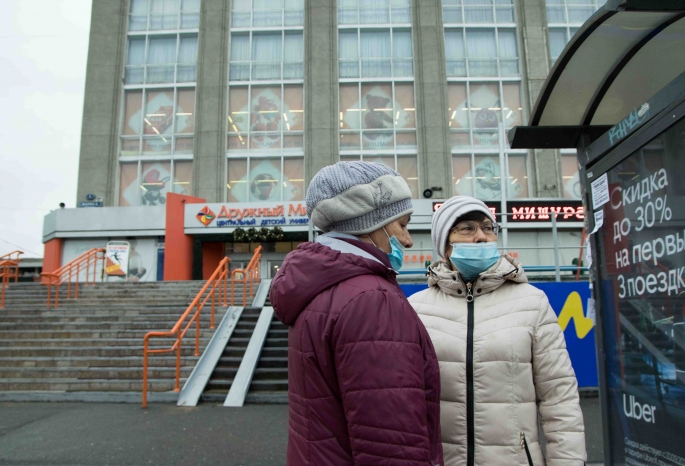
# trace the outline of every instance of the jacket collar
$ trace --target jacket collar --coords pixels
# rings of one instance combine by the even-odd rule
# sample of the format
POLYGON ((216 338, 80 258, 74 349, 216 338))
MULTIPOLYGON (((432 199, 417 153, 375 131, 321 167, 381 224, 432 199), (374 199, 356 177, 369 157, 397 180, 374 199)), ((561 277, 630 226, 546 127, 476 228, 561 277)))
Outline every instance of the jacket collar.
MULTIPOLYGON (((481 274, 473 284, 472 288, 472 292, 475 297, 492 292, 508 281, 516 283, 528 283, 527 278, 519 261, 507 255, 502 255, 497 263, 481 274)), ((467 294, 466 283, 460 273, 447 262, 442 261, 433 263, 429 268, 429 277, 428 284, 432 287, 437 287, 442 291, 452 296, 465 298, 467 294)))
POLYGON ((344 253, 353 254, 379 263, 392 270, 389 260, 386 254, 375 246, 365 243, 357 237, 348 234, 336 232, 331 232, 318 236, 316 242, 331 248, 332 249, 344 253))

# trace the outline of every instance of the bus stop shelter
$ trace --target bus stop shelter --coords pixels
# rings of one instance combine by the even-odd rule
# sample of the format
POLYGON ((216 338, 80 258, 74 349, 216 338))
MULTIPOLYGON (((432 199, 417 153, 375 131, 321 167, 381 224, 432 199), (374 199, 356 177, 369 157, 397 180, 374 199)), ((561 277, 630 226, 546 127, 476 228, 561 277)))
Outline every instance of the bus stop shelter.
POLYGON ((685 180, 685 0, 610 0, 588 20, 568 44, 551 71, 537 101, 528 126, 517 127, 508 134, 512 149, 576 149, 584 192, 587 228, 591 234, 593 297, 587 308, 596 308, 597 350, 605 449, 605 465, 685 465, 685 443, 681 439, 685 426, 685 180))

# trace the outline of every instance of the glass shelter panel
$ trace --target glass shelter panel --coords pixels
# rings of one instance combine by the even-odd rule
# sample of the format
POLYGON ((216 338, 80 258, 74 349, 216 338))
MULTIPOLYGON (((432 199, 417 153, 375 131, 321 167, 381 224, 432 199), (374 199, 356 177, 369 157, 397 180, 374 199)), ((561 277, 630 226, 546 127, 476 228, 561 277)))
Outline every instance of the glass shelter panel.
POLYGON ((685 120, 680 120, 660 135, 629 155, 606 173, 608 202, 600 207, 604 216, 603 226, 595 243, 598 247, 601 301, 601 315, 606 366, 610 445, 613 464, 645 464, 645 454, 656 459, 648 464, 685 464, 685 444, 680 440, 685 427, 685 296, 685 250, 682 246, 685 217, 685 186, 677 177, 685 171, 683 133, 685 129, 685 120))

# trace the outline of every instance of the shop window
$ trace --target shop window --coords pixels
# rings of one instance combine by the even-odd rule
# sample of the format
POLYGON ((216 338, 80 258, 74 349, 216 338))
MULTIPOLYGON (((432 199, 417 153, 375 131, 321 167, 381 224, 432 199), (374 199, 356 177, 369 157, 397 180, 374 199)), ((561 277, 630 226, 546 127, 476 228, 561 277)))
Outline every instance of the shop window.
POLYGON ((137 189, 138 171, 138 163, 127 163, 120 165, 120 177, 119 200, 119 206, 135 206, 139 205, 137 189))
POLYGON ((193 146, 195 90, 191 89, 177 88, 178 89, 148 90, 133 90, 125 92, 120 155, 123 157, 150 155, 189 154, 193 154, 193 146), (143 109, 143 100, 145 104, 143 109))
MULTIPOLYGON (((503 187, 501 177, 500 156, 497 152, 489 154, 454 154, 452 158, 453 186, 455 195, 470 195, 485 201, 492 201, 501 200, 503 187)), ((506 159, 505 166, 507 173, 504 180, 504 186, 508 199, 520 199, 529 197, 529 181, 527 163, 527 157, 525 153, 510 153, 505 155, 506 159)))
POLYGON ((172 192, 188 195, 192 194, 192 161, 168 161, 124 163, 120 164, 119 191, 119 206, 159 206, 165 204, 167 193, 172 192))
POLYGON ((237 151, 288 151, 303 152, 304 113, 303 100, 303 85, 277 85, 275 86, 232 86, 229 92, 229 104, 227 148, 228 152, 237 151))
POLYGON ((174 171, 173 192, 176 193, 186 195, 192 195, 192 161, 186 162, 176 162, 174 165, 174 171))
POLYGON ((247 199, 247 159, 228 159, 228 181, 227 185, 228 193, 228 202, 245 202, 247 199))
POLYGON ((341 133, 340 146, 341 150, 367 150, 371 151, 401 149, 416 149, 416 129, 413 83, 384 83, 340 84, 340 123, 341 133))
POLYGON ((458 149, 473 146, 499 148, 499 141, 498 128, 500 123, 504 122, 505 130, 522 123, 521 87, 519 82, 450 82, 448 86, 449 105, 448 110, 448 120, 452 149, 458 149))
POLYGON ((247 159, 241 158, 228 158, 228 172, 227 189, 229 202, 258 202, 299 201, 304 200, 305 193, 304 180, 304 159, 300 157, 251 157, 247 159))

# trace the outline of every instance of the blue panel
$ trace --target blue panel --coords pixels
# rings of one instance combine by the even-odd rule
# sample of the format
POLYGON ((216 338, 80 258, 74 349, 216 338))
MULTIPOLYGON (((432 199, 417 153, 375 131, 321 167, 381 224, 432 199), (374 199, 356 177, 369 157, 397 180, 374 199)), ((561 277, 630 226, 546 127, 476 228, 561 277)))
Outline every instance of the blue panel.
MULTIPOLYGON (((571 361, 580 387, 598 387, 598 382, 595 339, 595 332, 594 328, 580 338, 576 331, 577 320, 572 318, 565 329, 564 334, 571 361)), ((587 315, 587 303, 590 296, 589 284, 585 282, 545 282, 531 284, 545 292, 555 313, 559 316, 568 300, 570 305, 573 301, 568 299, 575 293, 579 294, 582 305, 583 315, 587 315)), ((407 297, 427 288, 427 284, 401 284, 400 286, 407 297)))

